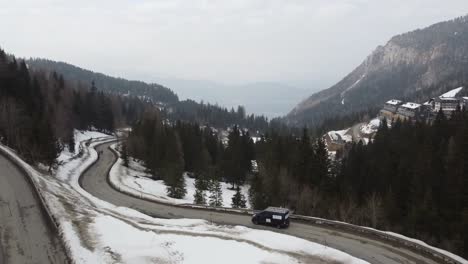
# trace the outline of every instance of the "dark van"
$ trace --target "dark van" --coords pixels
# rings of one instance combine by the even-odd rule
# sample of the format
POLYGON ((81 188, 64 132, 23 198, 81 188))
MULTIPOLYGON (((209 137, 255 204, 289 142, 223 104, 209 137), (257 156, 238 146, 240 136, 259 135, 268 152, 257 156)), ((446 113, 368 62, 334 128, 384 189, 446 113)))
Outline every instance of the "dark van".
POLYGON ((272 207, 268 207, 268 208, 262 211, 255 213, 252 217, 252 221, 254 224, 258 224, 269 225, 274 226, 278 228, 285 228, 289 226, 289 210, 285 208, 272 207))

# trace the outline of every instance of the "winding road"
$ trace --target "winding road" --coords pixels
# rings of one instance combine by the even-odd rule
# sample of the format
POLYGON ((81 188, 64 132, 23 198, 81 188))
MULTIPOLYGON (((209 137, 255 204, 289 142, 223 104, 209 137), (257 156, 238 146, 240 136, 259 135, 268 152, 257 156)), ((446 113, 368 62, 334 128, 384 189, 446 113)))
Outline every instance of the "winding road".
POLYGON ((48 221, 42 210, 40 202, 35 191, 26 178, 28 176, 21 171, 10 161, 0 154, 0 263, 12 264, 55 263, 60 264, 67 263, 62 244, 55 230, 48 221))
POLYGON ((109 185, 107 180, 109 171, 116 160, 116 155, 108 148, 115 142, 98 145, 95 149, 101 153, 97 162, 88 169, 82 176, 80 180, 81 186, 87 191, 98 198, 109 202, 118 206, 129 207, 152 216, 162 218, 189 218, 204 219, 218 224, 235 225, 241 225, 253 228, 266 229, 299 237, 337 249, 372 263, 392 264, 411 263, 416 263, 435 264, 436 262, 430 258, 418 254, 408 249, 370 238, 323 227, 299 222, 292 221, 291 226, 287 229, 278 230, 266 227, 253 225, 251 222, 250 216, 246 215, 223 212, 208 212, 205 210, 178 207, 152 202, 127 195, 116 190, 109 185))

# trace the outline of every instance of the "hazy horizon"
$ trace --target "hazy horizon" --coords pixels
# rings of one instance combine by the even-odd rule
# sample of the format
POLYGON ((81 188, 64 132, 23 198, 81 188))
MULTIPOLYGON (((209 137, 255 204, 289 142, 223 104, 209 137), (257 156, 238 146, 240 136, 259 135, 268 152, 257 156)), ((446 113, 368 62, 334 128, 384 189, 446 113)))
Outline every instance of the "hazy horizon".
MULTIPOLYGON (((444 1, 403 0, 391 1, 350 0, 280 1, 246 0, 233 2, 200 0, 193 1, 169 0, 150 1, 146 0, 89 1, 72 2, 61 0, 45 0, 41 1, 23 0, 13 2, 0 0, 2 7, 0 11, 0 33, 3 37, 0 47, 9 52, 21 57, 38 57, 61 61, 113 76, 146 81, 175 79, 189 81, 214 82, 220 84, 217 89, 235 89, 240 85, 256 83, 278 83, 294 87, 294 83, 304 84, 307 96, 316 91, 324 89, 337 82, 356 67, 379 45, 384 45, 392 36, 464 15, 468 12, 468 2, 460 0, 444 1)), ((195 86, 188 94, 195 94, 201 90, 195 86)), ((177 85, 170 88, 184 96, 177 85)), ((206 92, 201 97, 209 97, 210 93, 206 92)))

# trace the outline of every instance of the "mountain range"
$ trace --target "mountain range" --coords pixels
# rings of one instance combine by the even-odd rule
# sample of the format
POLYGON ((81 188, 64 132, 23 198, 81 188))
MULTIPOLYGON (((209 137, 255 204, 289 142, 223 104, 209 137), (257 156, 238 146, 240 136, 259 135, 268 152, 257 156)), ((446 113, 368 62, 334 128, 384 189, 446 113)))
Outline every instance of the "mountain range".
POLYGON ((382 106, 385 101, 395 98, 410 101, 420 102, 454 88, 465 85, 468 81, 468 15, 456 19, 435 24, 426 28, 395 36, 385 45, 377 47, 360 65, 336 84, 329 88, 314 94, 297 105, 284 119, 288 124, 318 126, 329 119, 361 112, 372 111, 382 106))

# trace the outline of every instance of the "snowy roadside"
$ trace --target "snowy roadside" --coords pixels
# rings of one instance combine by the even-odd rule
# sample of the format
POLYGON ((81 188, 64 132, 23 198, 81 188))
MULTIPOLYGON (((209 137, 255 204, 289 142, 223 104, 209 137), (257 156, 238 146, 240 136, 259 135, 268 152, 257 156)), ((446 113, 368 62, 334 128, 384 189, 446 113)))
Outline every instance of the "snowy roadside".
MULTIPOLYGON (((166 186, 162 180, 155 180, 151 179, 151 175, 145 172, 145 167, 139 162, 129 159, 129 167, 123 166, 123 160, 119 157, 118 159, 111 169, 109 179, 112 185, 125 193, 153 201, 172 204, 194 204, 194 195, 196 190, 195 185, 195 179, 191 178, 184 174, 184 178, 187 192, 184 198, 180 199, 177 199, 167 196, 166 186)), ((229 189, 230 185, 221 181, 222 196, 223 200, 223 207, 231 208, 232 198, 236 191, 229 189)), ((245 185, 240 189, 246 198, 248 197, 249 185, 245 185)), ((115 152, 118 144, 114 144, 110 146, 115 152)), ((247 201, 246 208, 250 208, 249 200, 247 201)), ((211 195, 207 190, 207 196, 211 195)))
MULTIPOLYGON (((366 263, 343 252, 298 238, 268 231, 261 231, 239 226, 224 226, 214 225, 202 220, 191 220, 187 219, 169 220, 153 218, 128 208, 118 207, 96 198, 82 189, 78 182, 80 174, 97 159, 97 152, 91 147, 115 138, 103 135, 98 139, 94 139, 88 148, 82 141, 82 152, 80 156, 66 157, 54 176, 40 173, 27 164, 16 158, 28 171, 42 193, 48 206, 58 223, 62 237, 75 263, 305 263, 366 263)), ((14 155, 13 151, 7 150, 14 155)))
MULTIPOLYGON (((364 230, 382 235, 385 239, 384 240, 394 241, 403 240, 398 242, 401 244, 404 244, 408 242, 416 244, 422 248, 434 251, 441 255, 443 259, 449 258, 458 262, 456 263, 468 264, 468 260, 448 251, 432 246, 420 240, 409 237, 396 233, 389 231, 384 231, 369 227, 356 225, 345 222, 335 220, 331 220, 317 217, 307 216, 294 215, 291 217, 307 221, 312 221, 318 224, 323 224, 330 225, 330 223, 335 224, 338 229, 341 226, 346 226, 352 229, 359 229, 364 230)), ((447 263, 454 263, 451 260, 447 263)), ((411 248, 415 248, 414 246, 411 248)))

